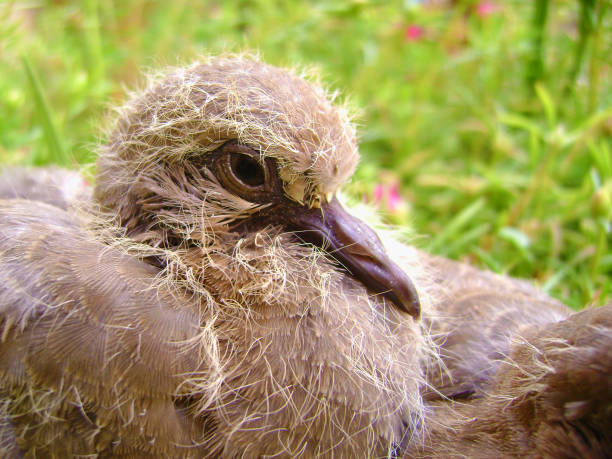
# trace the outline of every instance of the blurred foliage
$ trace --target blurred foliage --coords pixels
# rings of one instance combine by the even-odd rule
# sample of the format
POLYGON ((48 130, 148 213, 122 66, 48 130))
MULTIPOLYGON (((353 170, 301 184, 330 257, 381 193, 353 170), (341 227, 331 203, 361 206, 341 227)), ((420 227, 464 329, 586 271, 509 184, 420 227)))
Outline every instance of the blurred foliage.
POLYGON ((413 226, 424 237, 416 241, 422 248, 508 274, 536 279, 546 290, 574 307, 611 300, 612 124, 612 92, 610 75, 612 58, 612 17, 606 0, 559 1, 537 0, 530 2, 327 0, 306 2, 270 0, 197 1, 89 0, 81 1, 5 1, 0 8, 0 163, 46 164, 59 163, 73 167, 91 162, 109 107, 124 99, 125 90, 141 83, 143 69, 184 63, 201 53, 259 49, 266 61, 277 65, 318 65, 325 81, 360 109, 359 124, 363 161, 348 193, 378 202, 392 224, 413 226), (393 205, 386 205, 384 188, 392 189, 393 205))

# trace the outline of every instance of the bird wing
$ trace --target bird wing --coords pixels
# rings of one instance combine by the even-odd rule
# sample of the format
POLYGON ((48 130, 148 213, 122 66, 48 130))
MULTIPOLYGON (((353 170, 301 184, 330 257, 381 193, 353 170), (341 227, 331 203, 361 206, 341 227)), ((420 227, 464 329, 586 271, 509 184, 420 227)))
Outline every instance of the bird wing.
POLYGON ((168 291, 158 286, 156 269, 96 240, 78 226, 68 213, 47 204, 18 200, 0 201, 0 382, 3 402, 0 408, 0 446, 12 456, 20 448, 30 453, 64 457, 91 453, 177 455, 177 450, 161 451, 155 448, 162 445, 193 447, 193 423, 181 393, 181 381, 198 371, 200 363, 195 352, 185 352, 198 333, 200 319, 197 305, 178 291, 168 291))
POLYGON ((526 325, 541 325, 558 322, 568 316, 571 310, 543 293, 524 281, 477 270, 469 265, 429 255, 423 253, 422 258, 427 271, 434 277, 437 301, 435 315, 430 326, 433 338, 438 344, 443 365, 428 372, 429 390, 423 395, 430 400, 447 397, 456 399, 478 397, 494 375, 501 361, 508 355, 513 337, 526 325))
POLYGON ((606 458, 612 449, 612 308, 611 304, 605 307, 586 309, 556 323, 524 328, 520 336, 514 336, 508 355, 499 366, 482 397, 468 401, 435 403, 426 422, 429 431, 424 444, 407 453, 406 457, 513 457, 606 458))

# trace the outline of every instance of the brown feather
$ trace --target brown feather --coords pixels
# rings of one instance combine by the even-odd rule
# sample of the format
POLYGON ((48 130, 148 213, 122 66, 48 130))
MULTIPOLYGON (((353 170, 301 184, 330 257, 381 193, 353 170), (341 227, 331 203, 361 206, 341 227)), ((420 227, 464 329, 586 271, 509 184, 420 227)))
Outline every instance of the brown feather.
POLYGON ((211 152, 229 140, 237 141, 275 163, 286 199, 310 209, 322 204, 353 171, 358 157, 353 128, 345 114, 330 103, 324 91, 289 72, 242 57, 222 57, 168 72, 126 104, 107 144, 102 147, 93 202, 73 205, 70 213, 34 201, 0 201, 0 261, 2 265, 0 303, 4 340, 1 344, 0 372, 8 403, 4 414, 5 438, 14 438, 25 454, 59 456, 98 454, 105 456, 221 456, 225 457, 366 455, 376 457, 388 455, 401 443, 420 435, 422 368, 428 348, 422 325, 369 291, 320 250, 305 244, 278 224, 264 225, 246 234, 234 231, 232 223, 249 217, 261 206, 226 189, 208 162, 211 152))
POLYGON ((453 402, 441 401, 432 405, 427 419, 429 432, 423 445, 408 452, 406 457, 454 457, 487 458, 491 457, 568 458, 608 458, 612 450, 612 305, 585 310, 557 323, 524 327, 515 334, 507 357, 498 362, 494 376, 483 386, 480 395, 471 400, 453 402))
POLYGON ((434 282, 438 287, 436 316, 431 320, 430 331, 439 348, 443 366, 429 368, 428 377, 429 389, 425 394, 426 398, 432 400, 443 398, 472 398, 482 395, 482 391, 494 375, 502 359, 509 353, 512 340, 524 325, 543 325, 564 319, 571 313, 570 309, 547 296, 525 281, 480 271, 468 265, 429 255, 422 254, 423 263, 434 278, 434 282))
MULTIPOLYGON (((7 411, 21 447, 31 454, 63 456, 97 453, 112 454, 125 448, 142 453, 176 456, 186 449, 177 445, 193 446, 194 420, 186 421, 186 415, 174 402, 181 380, 179 376, 203 371, 197 358, 185 351, 183 344, 199 333, 198 308, 179 292, 167 293, 153 287, 156 271, 152 267, 92 240, 85 232, 74 225, 65 213, 57 208, 26 201, 0 202, 0 214, 4 218, 0 234, 2 333, 0 364, 3 386, 14 402, 7 411), (154 448, 146 439, 157 439, 154 448)), ((206 417, 198 421, 205 425, 206 417)))
MULTIPOLYGON (((61 172, 32 171, 1 177, 0 200, 0 445, 2 456, 205 457, 390 457, 403 451, 407 457, 603 457, 610 452, 611 307, 571 315, 569 310, 525 282, 479 271, 466 265, 430 256, 385 237, 383 243, 417 287, 422 320, 403 312, 335 262, 325 248, 302 244, 299 235, 282 227, 283 214, 240 233, 235 225, 256 215, 271 216, 269 204, 229 190, 209 160, 228 140, 258 153, 254 161, 273 165, 283 199, 316 215, 354 170, 358 157, 354 129, 344 110, 334 106, 320 86, 247 56, 213 57, 151 79, 149 85, 127 102, 100 153, 98 175, 92 199, 86 186, 65 194, 61 172)), ((356 258, 373 259, 366 243, 351 252, 356 258)))

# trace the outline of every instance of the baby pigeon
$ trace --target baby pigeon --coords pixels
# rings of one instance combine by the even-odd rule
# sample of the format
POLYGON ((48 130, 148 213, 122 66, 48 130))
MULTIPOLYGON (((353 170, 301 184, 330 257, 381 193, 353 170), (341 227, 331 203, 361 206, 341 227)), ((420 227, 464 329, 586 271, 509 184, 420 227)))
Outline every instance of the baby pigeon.
POLYGON ((0 380, 3 402, 0 409, 0 444, 7 456, 251 457, 386 456, 418 437, 422 427, 422 369, 430 348, 420 318, 428 306, 417 294, 420 272, 414 249, 403 248, 403 269, 390 258, 374 230, 344 210, 337 197, 338 188, 350 177, 359 158, 353 128, 344 110, 333 106, 322 89, 294 74, 244 57, 214 57, 154 78, 126 104, 99 155, 97 176, 89 209, 68 212, 50 204, 17 199, 0 201, 0 380))
POLYGON ((358 158, 354 132, 344 110, 333 105, 322 88, 288 72, 240 55, 208 59, 154 78, 120 110, 120 116, 101 149, 93 196, 89 199, 87 187, 61 201, 54 198, 62 172, 30 171, 0 190, 0 450, 4 456, 195 457, 461 457, 566 456, 604 457, 609 448, 611 306, 576 314, 525 283, 420 252, 385 236, 384 244, 365 223, 348 213, 338 201, 337 190, 351 175, 358 158), (584 377, 590 387, 576 385, 584 377))

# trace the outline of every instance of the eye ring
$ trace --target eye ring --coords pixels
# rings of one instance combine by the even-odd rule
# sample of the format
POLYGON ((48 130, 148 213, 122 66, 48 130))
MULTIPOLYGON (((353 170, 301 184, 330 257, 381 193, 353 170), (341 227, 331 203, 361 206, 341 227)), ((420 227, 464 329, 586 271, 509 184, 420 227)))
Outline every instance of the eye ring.
POLYGON ((256 159, 251 156, 241 153, 233 152, 229 154, 229 170, 235 180, 242 183, 242 185, 252 189, 259 189, 265 185, 266 181, 266 169, 256 159))
POLYGON ((224 187, 229 191, 247 200, 254 202, 266 202, 271 199, 276 189, 274 182, 275 176, 272 163, 268 160, 262 160, 258 152, 250 147, 231 141, 224 145, 219 151, 215 164, 216 175, 224 187))

